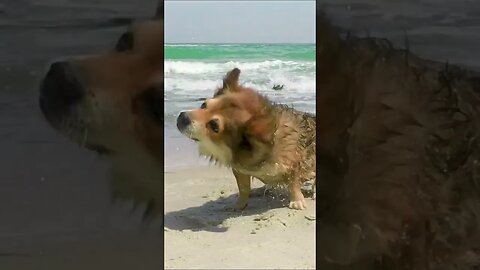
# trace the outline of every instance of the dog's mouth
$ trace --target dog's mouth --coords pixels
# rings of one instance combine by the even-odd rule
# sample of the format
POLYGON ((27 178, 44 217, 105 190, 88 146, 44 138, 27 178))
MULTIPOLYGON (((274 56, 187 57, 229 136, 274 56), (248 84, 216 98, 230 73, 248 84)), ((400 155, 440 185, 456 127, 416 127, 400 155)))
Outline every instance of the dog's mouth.
POLYGON ((100 155, 102 156, 106 155, 109 156, 114 154, 114 151, 103 143, 97 139, 95 139, 96 137, 89 133, 87 129, 84 129, 83 132, 77 132, 78 137, 73 134, 66 134, 68 137, 83 148, 95 152, 100 155), (81 139, 80 140, 80 134, 83 133, 83 135, 81 139))
POLYGON ((181 133, 188 138, 196 142, 197 142, 201 141, 193 135, 191 130, 188 128, 186 129, 180 130, 181 133))
POLYGON ((64 121, 56 122, 49 121, 52 127, 61 134, 73 142, 81 147, 91 151, 95 152, 100 155, 110 155, 114 154, 114 151, 101 142, 98 142, 98 138, 92 133, 92 129, 89 129, 84 121, 79 120, 74 117, 66 117, 62 120, 64 121))
POLYGON ((85 148, 89 150, 93 151, 100 155, 111 155, 112 153, 112 151, 108 148, 102 145, 98 144, 85 144, 84 147, 85 148))

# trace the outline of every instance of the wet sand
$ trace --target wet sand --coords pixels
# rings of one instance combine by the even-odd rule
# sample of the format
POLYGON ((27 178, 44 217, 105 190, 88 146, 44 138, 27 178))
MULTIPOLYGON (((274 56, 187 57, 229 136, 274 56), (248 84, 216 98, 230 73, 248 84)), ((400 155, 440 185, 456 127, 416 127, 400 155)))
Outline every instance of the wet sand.
POLYGON ((300 211, 287 208, 288 200, 279 192, 266 196, 260 187, 264 185, 256 179, 252 185, 257 188, 249 202, 249 206, 244 211, 232 213, 224 209, 235 202, 238 192, 233 174, 227 169, 210 166, 193 169, 185 169, 167 173, 165 179, 165 268, 170 269, 285 269, 315 269, 315 201, 307 197, 308 209, 300 211))

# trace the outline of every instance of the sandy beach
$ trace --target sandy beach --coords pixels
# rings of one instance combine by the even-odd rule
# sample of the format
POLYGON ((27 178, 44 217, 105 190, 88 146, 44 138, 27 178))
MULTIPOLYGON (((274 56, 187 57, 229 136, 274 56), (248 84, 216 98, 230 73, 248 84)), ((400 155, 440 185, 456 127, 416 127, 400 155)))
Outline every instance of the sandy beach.
POLYGON ((303 211, 292 210, 285 207, 286 199, 273 195, 264 195, 261 182, 257 181, 253 182, 256 189, 250 201, 248 208, 242 212, 234 213, 225 210, 225 207, 234 203, 238 192, 234 178, 230 171, 221 168, 206 167, 194 169, 180 170, 166 174, 165 207, 165 268, 172 269, 189 269, 193 268, 210 269, 315 269, 315 208, 314 201, 308 198, 308 209, 303 211))

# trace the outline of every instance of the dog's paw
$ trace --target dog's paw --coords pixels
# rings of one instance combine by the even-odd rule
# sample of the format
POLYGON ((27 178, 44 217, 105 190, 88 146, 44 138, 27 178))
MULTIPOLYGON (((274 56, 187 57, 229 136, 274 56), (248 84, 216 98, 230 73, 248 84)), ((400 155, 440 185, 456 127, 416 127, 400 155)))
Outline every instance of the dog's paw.
POLYGON ((225 207, 225 210, 234 212, 235 211, 240 211, 244 210, 247 207, 248 203, 246 202, 242 202, 240 201, 238 202, 234 205, 233 206, 229 206, 225 207))
POLYGON ((291 201, 290 200, 289 207, 289 208, 299 210, 303 210, 307 208, 307 205, 305 199, 302 198, 301 200, 291 201))

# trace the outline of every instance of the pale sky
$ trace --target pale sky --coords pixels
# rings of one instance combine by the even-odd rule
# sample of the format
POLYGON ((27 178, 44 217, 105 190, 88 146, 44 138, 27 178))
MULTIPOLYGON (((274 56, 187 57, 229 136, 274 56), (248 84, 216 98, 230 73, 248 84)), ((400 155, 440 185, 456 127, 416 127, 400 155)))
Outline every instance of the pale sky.
POLYGON ((165 5, 165 43, 315 43, 315 1, 179 1, 166 0, 165 5))

